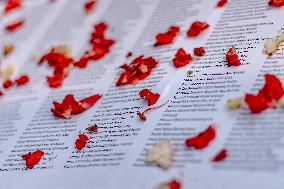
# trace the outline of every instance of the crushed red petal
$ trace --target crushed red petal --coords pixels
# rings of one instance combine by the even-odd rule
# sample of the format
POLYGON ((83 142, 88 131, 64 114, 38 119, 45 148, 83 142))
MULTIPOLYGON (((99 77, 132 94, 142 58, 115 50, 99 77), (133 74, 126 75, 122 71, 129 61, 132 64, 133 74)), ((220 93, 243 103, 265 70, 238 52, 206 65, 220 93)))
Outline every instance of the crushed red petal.
POLYGON ((7 80, 5 81, 4 81, 2 85, 3 87, 3 88, 7 89, 13 86, 14 84, 11 80, 7 80))
POLYGON ((228 155, 228 153, 226 149, 222 149, 217 155, 212 158, 213 163, 214 162, 217 162, 222 161, 226 159, 228 155))
POLYGON ((18 20, 17 20, 9 24, 5 27, 5 30, 9 32, 13 32, 17 30, 23 25, 25 21, 22 19, 18 20))
POLYGON ((197 36, 203 31, 209 27, 209 24, 205 22, 195 21, 197 22, 192 23, 192 24, 187 33, 188 37, 193 37, 197 36))
POLYGON ((180 189, 181 188, 181 184, 180 181, 174 179, 168 183, 169 189, 180 189))
POLYGON ((23 75, 21 76, 15 80, 15 83, 19 86, 27 84, 29 82, 29 78, 28 75, 23 75))
POLYGON ((116 86, 118 86, 130 84, 136 84, 141 80, 142 80, 146 78, 151 74, 152 70, 158 63, 156 60, 151 57, 145 58, 142 57, 144 56, 139 56, 132 61, 130 65, 127 65, 125 64, 120 67, 121 68, 125 70, 121 75, 116 83, 116 86))
POLYGON ((205 55, 205 49, 202 47, 198 47, 200 48, 194 48, 194 55, 198 56, 202 56, 205 55))
POLYGON ((86 146, 86 142, 87 143, 89 139, 87 135, 83 134, 79 134, 78 137, 78 138, 75 142, 75 147, 79 150, 81 150, 86 146))
POLYGON ((111 45, 112 46, 115 42, 115 40, 106 38, 105 35, 106 30, 108 26, 103 22, 100 23, 95 25, 94 27, 94 31, 92 32, 90 40, 91 48, 89 51, 85 52, 83 56, 77 61, 74 64, 74 66, 81 68, 82 68, 86 67, 89 62, 89 60, 98 60, 102 58, 110 52, 111 45))
POLYGON ((148 89, 144 89, 140 91, 139 94, 142 99, 146 98, 148 101, 148 106, 154 105, 158 100, 160 96, 158 93, 154 93, 152 92, 148 89))
POLYGON ((30 152, 22 156, 22 159, 26 161, 26 166, 28 169, 32 169, 41 159, 44 155, 44 152, 40 150, 37 150, 33 152, 30 152))
POLYGON ((74 96, 72 94, 68 94, 61 103, 59 103, 54 101, 53 103, 54 105, 54 109, 51 109, 51 110, 55 116, 66 118, 71 118, 71 115, 79 114, 83 112, 93 106, 101 97, 101 95, 94 95, 81 100, 79 102, 75 100, 74 96))
POLYGON ((6 2, 4 8, 4 13, 6 14, 14 10, 22 7, 22 0, 6 0, 6 2))
POLYGON ((186 139, 185 143, 187 147, 191 148, 192 147, 198 150, 202 149, 208 146, 214 139, 216 135, 216 132, 213 126, 211 124, 206 130, 200 133, 196 136, 186 139))
POLYGON ((267 3, 271 6, 276 7, 280 7, 284 5, 284 0, 271 0, 267 3))
POLYGON ((190 54, 187 54, 183 48, 180 48, 175 55, 175 59, 174 57, 173 62, 175 66, 175 67, 180 68, 178 67, 182 67, 188 64, 192 61, 192 58, 190 54))
POLYGON ((259 90, 258 94, 256 95, 250 94, 246 94, 245 97, 245 101, 248 105, 249 108, 252 113, 259 113, 265 110, 270 107, 274 108, 279 100, 284 94, 283 87, 281 81, 274 75, 270 74, 266 74, 265 77, 265 84, 263 88, 259 90))
POLYGON ((84 6, 85 11, 87 14, 94 10, 96 4, 96 0, 87 0, 87 1, 84 6))
POLYGON ((156 46, 168 44, 172 43, 175 37, 176 37, 180 30, 178 26, 171 26, 168 30, 168 31, 164 33, 160 33, 157 35, 156 36, 156 42, 154 46, 156 46))
POLYGON ((238 66, 240 65, 240 61, 236 50, 233 46, 232 48, 230 48, 226 54, 226 59, 228 63, 229 66, 238 66))
POLYGON ((218 8, 222 8, 223 7, 227 4, 228 0, 221 0, 217 3, 216 7, 218 8))

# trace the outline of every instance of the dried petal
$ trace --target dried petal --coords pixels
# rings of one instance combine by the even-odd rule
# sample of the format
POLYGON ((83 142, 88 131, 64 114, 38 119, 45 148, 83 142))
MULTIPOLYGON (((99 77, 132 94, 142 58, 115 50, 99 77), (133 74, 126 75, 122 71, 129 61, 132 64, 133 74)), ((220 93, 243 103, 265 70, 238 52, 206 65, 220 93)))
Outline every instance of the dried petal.
POLYGON ((205 55, 205 49, 202 47, 198 47, 200 48, 194 48, 194 55, 198 56, 202 56, 205 55))
POLYGON ((217 155, 212 158, 213 163, 214 162, 217 162, 222 161, 226 159, 228 155, 228 153, 226 149, 222 149, 217 155))
POLYGON ((195 21, 197 22, 192 23, 192 24, 187 33, 188 37, 193 37, 197 36, 202 32, 209 27, 209 24, 205 22, 195 21))
POLYGON ((180 68, 178 67, 182 67, 188 64, 192 61, 192 58, 190 54, 187 54, 183 48, 180 48, 175 55, 175 59, 174 57, 173 62, 175 66, 175 67, 180 68))
POLYGON ((1 73, 1 77, 4 81, 6 80, 10 80, 10 79, 13 74, 15 70, 14 64, 8 64, 8 66, 4 69, 6 70, 2 70, 1 73))
POLYGON ((90 126, 86 129, 89 133, 93 134, 97 134, 98 132, 98 127, 95 123, 94 125, 90 126))
POLYGON ((32 169, 41 159, 44 155, 44 152, 40 150, 37 150, 33 152, 30 152, 22 156, 22 159, 26 161, 26 166, 28 169, 32 169))
POLYGON ((216 136, 216 132, 214 128, 214 126, 210 125, 206 130, 200 133, 196 136, 186 139, 185 143, 187 147, 191 148, 192 147, 198 150, 202 149, 206 147, 213 141, 216 136))
POLYGON ((237 97, 239 98, 229 99, 228 98, 227 104, 230 110, 231 109, 239 109, 241 107, 242 99, 241 97, 237 97))
POLYGON ((3 51, 3 55, 6 56, 10 55, 14 50, 14 45, 10 44, 6 44, 5 46, 4 44, 3 51))
POLYGON ((149 163, 153 163, 165 169, 167 169, 171 167, 172 165, 174 153, 174 150, 172 145, 169 140, 163 140, 155 143, 154 147, 147 152, 146 159, 145 161, 149 163))
POLYGON ((268 56, 272 56, 273 53, 277 51, 279 46, 284 42, 284 32, 279 32, 278 36, 274 38, 269 39, 266 41, 264 45, 263 54, 267 54, 268 56))

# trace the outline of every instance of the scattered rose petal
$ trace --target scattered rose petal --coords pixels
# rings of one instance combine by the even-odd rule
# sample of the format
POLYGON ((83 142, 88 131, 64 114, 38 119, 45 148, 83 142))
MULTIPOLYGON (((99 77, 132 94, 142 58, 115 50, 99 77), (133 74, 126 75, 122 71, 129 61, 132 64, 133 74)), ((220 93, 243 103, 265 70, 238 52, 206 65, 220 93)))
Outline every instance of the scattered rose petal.
POLYGON ((55 116, 66 118, 71 118, 72 115, 79 114, 83 112, 93 106, 101 97, 101 95, 94 95, 81 100, 79 102, 75 100, 74 96, 72 94, 68 94, 61 103, 55 102, 53 102, 54 106, 54 109, 51 109, 51 110, 55 116))
POLYGON ((175 179, 171 180, 170 182, 166 182, 162 183, 155 187, 153 188, 156 189, 181 189, 181 185, 180 181, 179 181, 175 179))
POLYGON ((187 54, 183 48, 180 48, 175 55, 174 60, 173 58, 173 62, 175 66, 175 67, 180 68, 178 67, 182 67, 188 64, 192 61, 192 58, 190 54, 187 54))
POLYGON ((155 143, 154 147, 147 152, 146 159, 145 161, 149 163, 153 163, 165 169, 167 169, 171 167, 173 162, 174 150, 174 149, 170 141, 168 140, 163 140, 155 143))
POLYGON ((125 72, 121 74, 121 75, 116 83, 116 86, 118 86, 130 84, 136 84, 141 80, 145 79, 146 78, 151 74, 152 70, 158 63, 156 60, 151 57, 145 58, 142 57, 144 56, 140 56, 135 59, 134 59, 130 65, 127 65, 125 64, 119 67, 125 70, 125 72))
POLYGON ((10 44, 6 44, 5 46, 4 44, 3 51, 3 55, 6 56, 10 55, 14 50, 14 45, 10 44))
POLYGON ((274 52, 276 52, 277 51, 279 46, 284 42, 284 32, 279 32, 278 36, 274 38, 272 38, 267 40, 264 45, 263 54, 267 54, 268 56, 272 56, 274 52))
POLYGON ((2 83, 3 88, 7 89, 12 87, 14 84, 11 80, 7 80, 3 82, 3 85, 2 83))
POLYGON ((217 162, 222 161, 226 159, 228 155, 228 153, 226 149, 222 149, 217 155, 216 153, 216 157, 215 155, 212 159, 213 162, 217 162))
POLYGON ((27 84, 29 82, 29 78, 28 75, 23 75, 21 76, 15 80, 15 83, 19 86, 21 86, 27 84))
POLYGON ((192 23, 192 24, 187 33, 188 37, 193 37, 197 36, 202 32, 209 27, 209 24, 205 22, 195 21, 197 22, 192 23))
POLYGON ((87 1, 84 6, 85 14, 87 14, 87 15, 91 13, 94 9, 96 5, 96 0, 87 0, 87 1))
POLYGON ((79 133, 78 138, 75 142, 75 146, 77 150, 82 150, 86 145, 89 139, 90 138, 86 135, 84 134, 80 134, 79 133))
POLYGON ((270 107, 275 108, 279 100, 283 95, 284 94, 283 89, 283 87, 281 81, 274 75, 270 74, 266 74, 265 77, 265 84, 263 88, 259 90, 259 91, 257 95, 250 94, 246 94, 245 97, 245 101, 249 107, 250 111, 253 113, 259 113, 265 110, 270 107))
POLYGON ((238 66, 240 65, 240 61, 236 50, 233 46, 232 48, 230 48, 226 54, 226 59, 228 63, 229 66, 238 66))
POLYGON ((8 66, 3 70, 1 70, 1 77, 4 81, 6 80, 10 80, 12 75, 14 74, 15 69, 14 64, 8 64, 8 66))
POLYGON ((271 0, 267 3, 271 6, 276 7, 280 7, 284 5, 284 0, 271 0))
POLYGON ((146 98, 148 101, 148 106, 154 105, 158 100, 160 96, 158 93, 154 93, 152 92, 148 89, 144 89, 140 91, 139 94, 142 99, 146 98))
POLYGON ((206 147, 213 141, 216 136, 216 132, 214 128, 214 126, 210 125, 206 130, 200 133, 196 136, 186 139, 185 143, 187 147, 191 148, 192 147, 198 150, 202 149, 206 147))
POLYGON ((164 33, 160 33, 157 35, 156 36, 156 42, 154 46, 157 46, 164 45, 172 43, 175 38, 179 32, 179 30, 180 30, 178 26, 171 26, 168 30, 168 31, 164 33))
POLYGON ((219 8, 221 8, 225 6, 228 2, 228 0, 221 0, 217 3, 216 7, 219 8))
POLYGON ((14 10, 21 8, 23 3, 22 4, 22 0, 6 0, 6 2, 4 8, 4 13, 6 14, 12 12, 14 10))
POLYGON ((40 150, 37 150, 33 152, 30 152, 22 156, 22 159, 26 161, 26 166, 28 169, 32 169, 42 158, 44 156, 44 152, 40 150))
POLYGON ((228 99, 227 104, 230 110, 231 109, 239 109, 241 106, 242 102, 242 98, 240 97, 232 99, 228 99))
POLYGON ((202 47, 198 47, 200 48, 194 48, 194 55, 199 56, 204 56, 205 54, 205 49, 202 47))
POLYGON ((133 53, 129 51, 126 56, 127 58, 131 57, 133 53))
POLYGON ((97 134, 98 132, 98 127, 95 123, 94 125, 90 126, 86 129, 89 133, 93 134, 97 134))
POLYGON ((194 72, 192 70, 188 70, 187 73, 189 75, 190 75, 194 72))
POLYGON ((13 22, 8 24, 8 25, 5 26, 5 30, 8 32, 12 32, 16 31, 23 25, 25 21, 22 19, 14 21, 13 22))

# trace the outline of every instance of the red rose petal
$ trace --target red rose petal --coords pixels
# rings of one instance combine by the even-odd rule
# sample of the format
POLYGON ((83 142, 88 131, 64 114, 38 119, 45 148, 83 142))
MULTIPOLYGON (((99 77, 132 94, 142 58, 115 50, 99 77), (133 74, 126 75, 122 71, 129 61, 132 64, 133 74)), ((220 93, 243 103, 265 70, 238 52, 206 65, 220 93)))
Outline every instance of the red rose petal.
POLYGON ((186 139, 185 143, 187 147, 191 148, 192 147, 198 150, 202 149, 208 146, 214 139, 216 135, 216 132, 213 126, 209 126, 207 129, 196 136, 186 139))
POLYGON ((218 8, 222 8, 223 7, 227 4, 228 0, 221 0, 217 3, 216 7, 218 8))
POLYGON ((55 116, 66 118, 70 118, 71 116, 72 115, 79 114, 83 112, 93 106, 101 97, 101 95, 94 95, 81 100, 78 102, 77 102, 72 94, 69 94, 68 93, 62 102, 63 103, 53 102, 54 106, 54 109, 51 109, 51 110, 55 116))
POLYGON ((148 106, 154 105, 158 100, 160 96, 158 93, 154 93, 152 92, 148 89, 144 89, 140 91, 139 94, 142 99, 146 98, 148 101, 148 106))
POLYGON ((86 143, 87 143, 89 139, 87 135, 83 134, 79 134, 79 136, 77 137, 79 137, 75 142, 75 146, 78 150, 82 150, 86 145, 86 143))
POLYGON ((192 58, 190 54, 187 54, 183 48, 180 48, 175 55, 175 59, 174 57, 173 62, 175 66, 175 67, 180 68, 178 67, 182 67, 188 64, 192 61, 192 58))
POLYGON ((231 48, 230 48, 226 54, 226 59, 228 63, 229 66, 238 66, 240 65, 240 61, 237 53, 235 48, 233 47, 231 48))
POLYGON ((205 49, 202 47, 198 47, 200 48, 194 48, 194 55, 199 56, 203 56, 205 53, 205 49))
POLYGON ((23 160, 27 161, 26 162, 26 166, 28 169, 32 169, 41 159, 44 155, 44 152, 40 150, 36 150, 35 152, 30 152, 22 156, 23 160))
POLYGON ((84 6, 85 12, 87 14, 93 11, 95 7, 96 3, 96 0, 87 0, 87 1, 84 6))
POLYGON ((180 29, 179 28, 178 26, 171 26, 167 32, 163 33, 159 33, 156 37, 156 42, 154 46, 156 46, 168 44, 172 43, 174 39, 177 35, 178 34, 180 29))
POLYGON ((284 5, 284 0, 271 0, 267 3, 271 6, 276 7, 280 7, 284 5))
POLYGON ((126 56, 128 58, 132 56, 132 52, 129 51, 126 56))
POLYGON ((266 99, 261 95, 246 94, 245 97, 245 101, 248 105, 251 112, 254 113, 259 113, 265 110, 269 107, 269 105, 266 99))
POLYGON ((6 14, 14 10, 22 7, 22 0, 6 0, 6 2, 4 8, 4 13, 6 14))
POLYGON ((8 32, 13 32, 17 30, 24 24, 24 20, 17 20, 9 24, 5 27, 5 30, 8 32))
POLYGON ((214 158, 213 156, 212 160, 213 162, 217 162, 222 161, 226 159, 228 155, 228 153, 226 149, 221 150, 214 158))
POLYGON ((23 75, 21 76, 17 79, 15 81, 18 86, 24 85, 28 83, 29 82, 29 78, 28 75, 23 75))
POLYGON ((188 37, 193 37, 197 36, 203 31, 209 27, 209 24, 205 22, 195 21, 197 22, 192 23, 192 24, 187 33, 188 37))
POLYGON ((173 179, 175 180, 170 181, 168 184, 169 188, 172 189, 180 189, 181 187, 181 183, 177 180, 173 179))
POLYGON ((11 80, 7 80, 5 81, 4 81, 2 85, 3 87, 3 88, 7 89, 13 86, 14 84, 11 80))

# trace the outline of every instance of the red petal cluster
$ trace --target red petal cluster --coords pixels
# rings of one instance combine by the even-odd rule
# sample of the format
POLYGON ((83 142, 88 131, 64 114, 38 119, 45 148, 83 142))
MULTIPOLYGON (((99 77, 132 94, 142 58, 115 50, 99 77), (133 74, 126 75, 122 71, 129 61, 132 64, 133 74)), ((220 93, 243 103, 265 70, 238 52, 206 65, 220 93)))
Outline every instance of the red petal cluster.
POLYGON ((198 150, 202 149, 208 146, 213 139, 215 138, 216 134, 216 132, 213 126, 209 126, 207 129, 196 136, 195 136, 191 138, 186 139, 185 143, 187 147, 191 148, 192 147, 198 150))
POLYGON ((158 46, 172 43, 175 37, 176 37, 180 30, 178 26, 171 26, 168 30, 168 31, 164 33, 160 33, 157 35, 156 36, 156 42, 154 46, 158 46))
POLYGON ((4 13, 6 14, 14 10, 22 7, 22 0, 6 0, 6 2, 4 8, 4 13))
POLYGON ((284 5, 284 0, 271 0, 267 3, 271 6, 278 7, 280 7, 284 5))
POLYGON ((116 84, 116 86, 118 86, 130 84, 135 84, 149 76, 152 70, 158 63, 156 60, 151 57, 145 58, 142 57, 144 56, 140 56, 135 59, 134 59, 130 65, 123 64, 120 68, 124 69, 125 71, 126 72, 122 73, 116 84))
POLYGON ((53 75, 49 76, 47 76, 47 81, 50 87, 55 88, 62 86, 62 84, 64 80, 68 75, 70 69, 70 65, 72 65, 73 61, 73 59, 65 56, 65 55, 55 52, 55 50, 53 47, 49 52, 43 55, 39 62, 40 63, 44 62, 45 60, 49 65, 50 67, 54 69, 53 71, 53 75))
POLYGON ((251 112, 254 113, 259 113, 265 110, 270 107, 275 107, 278 100, 284 95, 283 88, 281 81, 274 75, 270 74, 266 74, 265 76, 265 80, 266 82, 263 88, 259 90, 258 94, 256 95, 250 94, 246 94, 245 97, 245 101, 248 105, 251 112))
POLYGON ((21 86, 27 84, 29 81, 29 76, 27 75, 23 75, 19 76, 19 77, 14 80, 16 81, 8 80, 4 81, 2 85, 3 87, 3 88, 7 89, 10 88, 16 84, 17 86, 21 86))
POLYGON ((5 30, 8 32, 13 32, 17 30, 24 24, 25 20, 21 19, 19 20, 17 20, 9 24, 5 27, 5 30))
POLYGON ((87 143, 89 139, 87 135, 83 134, 79 134, 78 137, 78 138, 75 142, 75 147, 79 150, 81 150, 86 146, 86 142, 87 143))
POLYGON ((238 66, 240 65, 240 61, 236 50, 233 46, 232 48, 230 48, 226 54, 226 59, 228 63, 229 66, 238 66))
POLYGON ((188 64, 192 61, 192 58, 190 54, 187 54, 183 48, 180 48, 175 55, 175 59, 174 57, 173 62, 175 66, 175 67, 180 68, 178 67, 182 67, 188 64))
POLYGON ((226 149, 222 149, 217 155, 212 158, 213 163, 214 162, 217 162, 222 161, 226 159, 228 155, 228 153, 226 149))
POLYGON ((88 14, 94 10, 96 4, 96 0, 87 0, 87 1, 84 6, 85 13, 88 14))
POLYGON ((180 189, 181 187, 181 183, 177 180, 174 179, 168 183, 168 185, 169 189, 180 189))
POLYGON ((200 48, 194 48, 194 55, 198 56, 202 56, 205 55, 205 49, 202 47, 198 47, 200 48))
POLYGON ((192 24, 187 33, 188 37, 193 37, 197 36, 203 31, 209 27, 209 24, 205 22, 195 21, 197 22, 192 23, 192 24))
POLYGON ((74 66, 76 66, 80 68, 82 68, 86 67, 90 59, 91 60, 97 60, 102 58, 110 51, 110 47, 116 42, 112 39, 109 39, 105 37, 105 33, 108 26, 104 23, 103 22, 98 24, 97 23, 94 27, 94 30, 91 35, 90 43, 92 46, 91 50, 87 51, 80 59, 80 60, 74 63, 74 66))
POLYGON ((101 97, 101 95, 94 95, 81 100, 78 102, 77 102, 72 94, 68 94, 61 103, 55 102, 55 101, 53 102, 54 108, 55 109, 51 109, 51 110, 55 116, 66 118, 71 118, 71 115, 74 115, 79 114, 83 112, 93 106, 101 97))
POLYGON ((142 99, 146 98, 148 101, 148 106, 154 105, 158 100, 160 96, 158 93, 154 93, 152 92, 148 89, 144 89, 140 91, 139 94, 142 99))
POLYGON ((216 7, 218 8, 222 8, 223 7, 227 4, 228 0, 221 0, 217 3, 216 7))
POLYGON ((44 155, 44 152, 40 150, 37 150, 33 152, 30 152, 22 156, 22 159, 26 161, 26 166, 28 169, 32 169, 41 159, 44 155))

